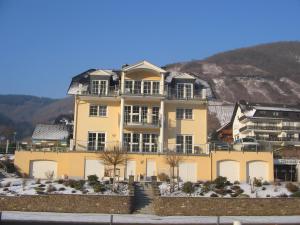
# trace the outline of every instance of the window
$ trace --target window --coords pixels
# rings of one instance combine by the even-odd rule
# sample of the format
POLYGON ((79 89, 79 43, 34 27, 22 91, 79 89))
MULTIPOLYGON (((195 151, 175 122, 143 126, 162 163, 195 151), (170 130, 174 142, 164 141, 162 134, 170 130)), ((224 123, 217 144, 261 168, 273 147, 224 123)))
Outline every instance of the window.
POLYGON ((143 93, 146 94, 151 94, 151 81, 144 81, 143 89, 143 93))
POLYGON ((159 94, 159 90, 160 88, 159 89, 160 83, 161 82, 155 82, 153 81, 152 93, 155 95, 159 94))
POLYGON ((152 110, 152 122, 154 125, 158 125, 159 123, 159 107, 153 107, 152 110))
POLYGON ((192 84, 188 83, 180 83, 178 84, 177 85, 177 98, 182 99, 188 99, 193 97, 193 95, 192 84))
POLYGON ((106 117, 107 115, 107 106, 101 105, 99 107, 99 116, 102 117, 106 117))
POLYGON ((92 80, 92 86, 91 90, 92 94, 99 95, 106 95, 107 93, 107 81, 105 80, 92 80))
POLYGON ((279 112, 276 112, 276 111, 272 113, 273 116, 278 117, 279 116, 279 112))
POLYGON ((89 111, 89 115, 91 116, 95 116, 106 117, 107 115, 107 106, 103 105, 90 105, 89 111))
POLYGON ((176 118, 179 119, 192 119, 193 117, 193 110, 191 109, 185 109, 179 108, 177 109, 176 110, 176 118))
POLYGON ((88 150, 95 151, 103 151, 105 148, 105 133, 91 132, 89 132, 88 135, 88 150))
POLYGON ((142 108, 141 106, 141 113, 142 111, 141 116, 141 122, 143 123, 147 123, 148 107, 143 106, 142 108))
POLYGON ((124 122, 126 123, 130 123, 131 121, 131 106, 125 106, 124 109, 124 122))
POLYGON ((125 93, 133 93, 133 81, 127 81, 126 79, 125 84, 125 93))
POLYGON ((124 133, 123 139, 123 143, 126 150, 127 151, 131 151, 130 145, 131 141, 131 134, 129 133, 124 133))
POLYGON ((134 94, 141 94, 141 81, 134 81, 134 94))
POLYGON ((140 119, 140 112, 139 114, 140 110, 140 107, 138 106, 133 106, 132 109, 132 122, 135 123, 139 123, 140 121, 139 117, 140 119))
POLYGON ((176 152, 181 153, 192 153, 193 151, 193 137, 190 135, 177 135, 176 140, 176 152))
POLYGON ((132 135, 132 141, 131 146, 132 144, 131 151, 134 152, 139 152, 140 135, 141 134, 134 133, 132 135))
POLYGON ((97 116, 98 114, 98 106, 94 105, 90 105, 89 114, 91 116, 97 116))
POLYGON ((145 152, 157 152, 158 145, 157 140, 158 142, 158 135, 156 134, 142 134, 142 151, 145 152))

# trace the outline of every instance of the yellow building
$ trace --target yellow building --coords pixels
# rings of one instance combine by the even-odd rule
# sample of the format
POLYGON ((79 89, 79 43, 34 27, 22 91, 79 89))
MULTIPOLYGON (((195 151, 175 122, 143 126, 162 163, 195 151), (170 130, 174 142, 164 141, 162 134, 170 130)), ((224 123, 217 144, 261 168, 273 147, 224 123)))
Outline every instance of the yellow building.
POLYGON ((65 152, 30 152, 20 151, 16 153, 15 163, 21 171, 33 177, 44 177, 48 170, 53 171, 56 178, 64 176, 81 179, 95 173, 101 178, 105 177, 107 168, 99 158, 100 152, 118 147, 128 152, 128 159, 126 165, 119 166, 121 180, 133 175, 137 181, 142 177, 148 178, 163 173, 170 175, 170 168, 166 161, 165 153, 172 150, 182 156, 179 166, 179 177, 184 181, 210 180, 220 176, 226 176, 232 181, 245 181, 250 177, 260 177, 265 180, 273 181, 273 156, 270 152, 210 152, 207 141, 207 107, 206 92, 198 78, 187 73, 169 72, 146 61, 132 65, 125 65, 119 70, 89 70, 73 78, 69 88, 68 93, 75 96, 74 123, 74 131, 69 150, 65 152))

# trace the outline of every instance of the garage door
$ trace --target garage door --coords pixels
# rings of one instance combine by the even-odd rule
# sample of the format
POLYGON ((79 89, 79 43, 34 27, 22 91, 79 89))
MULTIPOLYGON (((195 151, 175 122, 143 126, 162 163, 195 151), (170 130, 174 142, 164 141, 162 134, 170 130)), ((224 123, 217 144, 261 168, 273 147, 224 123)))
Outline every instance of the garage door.
POLYGON ((226 161, 222 161, 218 162, 217 167, 217 176, 220 176, 227 177, 227 178, 230 182, 239 181, 240 181, 240 167, 239 162, 230 160, 224 160, 226 161))
POLYGON ((147 160, 146 171, 146 176, 148 177, 155 176, 156 174, 156 162, 153 160, 147 160))
POLYGON ((51 176, 53 175, 53 179, 56 179, 57 177, 57 162, 53 161, 42 160, 39 160, 35 161, 31 161, 30 166, 30 176, 34 178, 47 179, 51 176))
POLYGON ((182 180, 184 182, 188 181, 195 182, 197 181, 197 168, 196 163, 191 163, 183 162, 179 164, 179 174, 180 180, 182 180))
POLYGON ((89 175, 97 175, 99 178, 100 179, 104 177, 104 170, 105 170, 103 162, 100 160, 85 160, 85 179, 87 179, 89 175))
POLYGON ((263 181, 268 181, 268 164, 266 162, 260 161, 252 161, 247 163, 247 176, 248 182, 250 178, 252 180, 255 176, 255 178, 265 180, 263 181))
POLYGON ((130 160, 131 161, 127 161, 127 165, 126 172, 127 180, 131 174, 132 175, 135 177, 136 175, 136 161, 130 160))

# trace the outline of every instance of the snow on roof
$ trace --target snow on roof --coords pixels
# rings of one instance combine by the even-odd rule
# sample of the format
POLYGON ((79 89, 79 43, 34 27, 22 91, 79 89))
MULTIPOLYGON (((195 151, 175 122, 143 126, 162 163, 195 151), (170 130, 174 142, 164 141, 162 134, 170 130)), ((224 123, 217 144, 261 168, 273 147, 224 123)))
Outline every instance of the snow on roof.
POLYGON ((165 80, 167 83, 171 83, 172 81, 172 79, 196 79, 196 77, 187 73, 178 72, 172 71, 173 72, 169 72, 168 76, 165 79, 165 80))
POLYGON ((69 132, 66 126, 64 125, 55 125, 41 124, 36 125, 36 126, 32 136, 32 139, 37 140, 65 140, 68 138, 69 134, 69 132))

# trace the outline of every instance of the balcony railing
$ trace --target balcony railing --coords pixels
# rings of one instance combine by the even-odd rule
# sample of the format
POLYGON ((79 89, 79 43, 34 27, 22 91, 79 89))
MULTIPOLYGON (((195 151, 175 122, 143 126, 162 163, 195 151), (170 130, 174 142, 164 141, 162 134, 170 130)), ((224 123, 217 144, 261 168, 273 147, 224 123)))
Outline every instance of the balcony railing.
POLYGON ((120 91, 118 86, 110 86, 106 89, 100 89, 98 92, 94 92, 90 90, 86 91, 82 91, 81 94, 82 95, 92 96, 99 97, 115 97, 120 95, 120 91))
POLYGON ((288 126, 281 127, 277 126, 261 126, 251 125, 247 125, 239 129, 240 132, 242 132, 246 130, 260 130, 277 131, 285 131, 300 130, 300 127, 288 126))
POLYGON ((267 137, 257 136, 252 137, 259 141, 263 141, 276 142, 299 142, 300 144, 300 139, 298 138, 282 137, 267 137))
POLYGON ((161 125, 160 120, 156 120, 154 121, 139 121, 135 122, 125 121, 124 124, 125 127, 135 127, 152 128, 159 128, 161 125))

